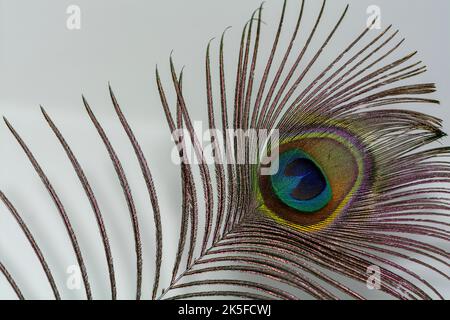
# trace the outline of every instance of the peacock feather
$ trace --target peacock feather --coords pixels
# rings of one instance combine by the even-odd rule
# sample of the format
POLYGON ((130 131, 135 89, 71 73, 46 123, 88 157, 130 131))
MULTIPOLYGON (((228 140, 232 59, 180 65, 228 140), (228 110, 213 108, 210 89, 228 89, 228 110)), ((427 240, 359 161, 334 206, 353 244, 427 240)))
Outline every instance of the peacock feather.
MULTIPOLYGON (((160 69, 156 68, 156 83, 165 117, 179 157, 182 194, 172 196, 181 202, 181 222, 175 259, 171 271, 162 268, 167 245, 163 240, 164 214, 159 208, 156 185, 144 153, 110 86, 112 105, 135 153, 153 211, 156 249, 152 299, 182 299, 204 297, 226 297, 252 299, 339 299, 367 297, 368 270, 376 265, 381 275, 379 290, 387 296, 399 299, 444 299, 443 294, 426 280, 424 274, 432 272, 450 284, 449 251, 431 243, 430 239, 449 242, 450 179, 449 148, 432 146, 444 136, 441 120, 419 112, 394 107, 398 105, 439 104, 429 96, 435 91, 434 83, 410 83, 427 70, 421 61, 416 61, 416 51, 394 59, 403 42, 391 25, 375 34, 370 26, 354 33, 354 40, 341 46, 342 50, 326 67, 317 71, 317 61, 331 44, 349 10, 346 6, 320 46, 314 46, 313 41, 322 25, 327 2, 323 0, 319 13, 308 9, 306 1, 299 1, 298 19, 293 30, 285 30, 287 4, 285 0, 271 49, 266 59, 261 60, 263 36, 263 6, 257 9, 243 28, 234 74, 226 73, 225 45, 226 29, 219 42, 218 65, 211 63, 211 40, 205 54, 206 104, 210 145, 205 147, 196 131, 188 100, 183 92, 183 70, 177 68, 171 55, 166 73, 171 79, 169 85, 162 80, 160 69), (310 32, 301 32, 306 14, 317 15, 310 32), (286 31, 291 39, 286 47, 281 46, 281 37, 286 31), (398 261, 406 261, 420 266, 422 271, 418 272, 398 261), (302 36, 304 44, 299 50, 293 49, 302 36), (255 71, 260 64, 265 69, 260 75, 255 71), (171 103, 169 92, 176 97, 171 103), (233 87, 233 95, 226 90, 233 87)), ((140 224, 132 191, 119 157, 88 101, 82 97, 88 115, 111 159, 129 211, 136 259, 136 300, 141 298, 143 281, 151 281, 143 271, 143 249, 141 235, 147 228, 140 224)), ((92 187, 76 156, 51 116, 41 107, 43 116, 69 159, 89 201, 98 226, 109 274, 111 298, 117 299, 115 266, 104 218, 92 187)), ((94 298, 78 237, 57 191, 19 132, 4 118, 7 126, 39 176, 50 196, 64 224, 79 266, 87 299, 94 298)), ((60 286, 55 280, 46 258, 21 215, 4 193, 0 191, 0 198, 21 228, 37 256, 56 299, 61 299, 60 286)), ((24 299, 19 285, 0 261, 0 269, 19 298, 24 299)))

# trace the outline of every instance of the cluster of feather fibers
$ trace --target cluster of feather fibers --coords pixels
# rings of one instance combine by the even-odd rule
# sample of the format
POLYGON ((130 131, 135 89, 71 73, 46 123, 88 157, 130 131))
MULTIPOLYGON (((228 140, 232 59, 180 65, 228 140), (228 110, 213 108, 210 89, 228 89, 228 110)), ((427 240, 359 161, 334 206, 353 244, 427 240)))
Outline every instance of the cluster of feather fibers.
MULTIPOLYGON (((360 32, 326 68, 301 90, 300 86, 338 29, 347 11, 347 7, 320 47, 310 45, 323 18, 325 0, 311 32, 306 34, 303 49, 294 53, 293 46, 299 37, 306 4, 302 0, 297 23, 288 46, 282 50, 279 43, 287 6, 285 1, 270 55, 263 63, 264 71, 257 84, 255 73, 260 50, 262 7, 255 11, 243 30, 235 76, 234 97, 227 97, 226 90, 231 75, 225 75, 224 56, 224 31, 220 44, 219 64, 216 69, 211 66, 209 45, 205 56, 207 109, 210 128, 279 130, 278 154, 285 157, 282 175, 275 177, 262 175, 260 165, 247 163, 241 164, 217 163, 211 167, 203 161, 204 151, 196 134, 182 90, 182 72, 178 75, 171 57, 170 68, 174 91, 177 97, 176 109, 171 108, 158 72, 156 76, 158 89, 170 131, 185 128, 189 135, 176 143, 178 147, 189 141, 194 147, 201 179, 200 188, 195 182, 193 164, 181 162, 182 195, 181 228, 170 284, 163 285, 160 280, 163 246, 161 215, 153 179, 145 157, 112 91, 110 93, 115 110, 134 150, 145 180, 153 210, 156 234, 156 249, 153 299, 177 299, 203 297, 226 297, 252 299, 348 298, 365 299, 369 266, 378 266, 381 276, 379 291, 398 299, 441 299, 443 295, 419 274, 402 265, 399 260, 413 263, 449 281, 449 253, 423 238, 450 241, 448 217, 449 207, 450 164, 443 159, 450 154, 449 147, 431 148, 424 147, 443 137, 440 120, 421 113, 387 107, 399 104, 439 103, 425 96, 435 91, 434 84, 401 85, 397 83, 425 72, 425 67, 414 61, 415 52, 396 60, 390 58, 401 45, 390 26, 375 36, 368 27, 360 32), (213 98, 213 71, 218 72, 219 102, 213 98), (309 184, 298 190, 291 187, 303 182, 309 184), (363 39, 369 42, 364 47, 356 49, 363 39), (275 66, 274 59, 282 56, 280 65, 275 66), (200 200, 204 201, 204 217, 201 210, 200 200), (201 200, 197 199, 197 193, 204 194, 201 200)), ((136 298, 140 299, 143 278, 141 232, 130 187, 120 161, 105 132, 84 98, 87 112, 110 156, 124 193, 133 227, 137 266, 136 298)), ((42 113, 68 156, 88 197, 97 221, 108 264, 112 300, 117 298, 114 265, 107 233, 97 201, 83 170, 62 134, 43 108, 42 113)), ((69 218, 54 188, 27 145, 10 123, 5 119, 6 124, 24 151, 49 193, 66 227, 81 271, 87 298, 92 299, 91 287, 81 251, 69 218)), ((0 192, 1 199, 19 224, 39 259, 56 299, 62 298, 45 258, 28 227, 6 195, 0 192)), ((244 148, 247 158, 252 154, 251 143, 236 146, 225 136, 222 144, 212 138, 216 152, 244 148)), ((0 269, 19 297, 24 298, 18 285, 0 260, 0 269)))

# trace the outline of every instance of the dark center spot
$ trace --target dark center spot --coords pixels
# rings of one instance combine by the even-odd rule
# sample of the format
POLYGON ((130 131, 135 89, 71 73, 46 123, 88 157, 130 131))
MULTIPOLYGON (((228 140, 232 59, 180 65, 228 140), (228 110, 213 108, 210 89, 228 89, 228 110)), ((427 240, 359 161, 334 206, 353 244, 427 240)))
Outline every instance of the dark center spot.
POLYGON ((296 188, 291 192, 291 196, 300 201, 305 201, 313 199, 319 195, 325 190, 326 186, 326 180, 324 176, 321 171, 314 162, 308 159, 304 158, 297 158, 287 165, 285 169, 284 174, 289 177, 302 177, 296 188))

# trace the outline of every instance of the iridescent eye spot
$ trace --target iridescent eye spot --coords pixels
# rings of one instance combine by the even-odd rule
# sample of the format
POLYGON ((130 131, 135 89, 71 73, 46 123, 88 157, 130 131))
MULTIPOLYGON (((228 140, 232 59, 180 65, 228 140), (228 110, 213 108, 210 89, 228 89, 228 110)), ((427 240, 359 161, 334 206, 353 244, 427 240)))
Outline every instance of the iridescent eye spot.
POLYGON ((321 209, 330 201, 332 192, 328 181, 325 175, 318 165, 305 153, 299 150, 291 150, 280 155, 278 174, 271 176, 272 187, 279 200, 290 207, 295 209, 300 212, 309 213, 314 212, 321 209))
POLYGON ((335 134, 324 137, 317 133, 303 134, 301 138, 281 144, 277 151, 278 157, 278 171, 271 176, 263 175, 259 176, 258 190, 259 198, 262 202, 261 210, 272 218, 279 222, 303 231, 317 231, 327 226, 343 213, 357 195, 363 182, 365 167, 370 165, 369 161, 358 146, 351 143, 346 136, 335 134))
POLYGON ((291 162, 286 168, 284 172, 285 176, 290 177, 298 177, 299 181, 297 186, 291 193, 292 197, 298 200, 310 200, 317 197, 325 190, 327 186, 327 182, 321 171, 319 169, 311 160, 299 158, 291 162))

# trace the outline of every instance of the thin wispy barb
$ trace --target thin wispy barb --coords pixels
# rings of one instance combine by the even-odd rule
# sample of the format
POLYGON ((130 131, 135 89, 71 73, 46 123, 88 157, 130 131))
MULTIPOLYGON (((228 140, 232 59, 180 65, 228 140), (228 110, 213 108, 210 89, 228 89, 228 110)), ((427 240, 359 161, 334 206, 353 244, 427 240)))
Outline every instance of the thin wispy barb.
POLYGON ((133 147, 146 183, 154 214, 154 220, 156 232, 156 264, 155 277, 152 298, 156 297, 158 288, 161 268, 162 254, 163 247, 162 244, 162 231, 160 211, 156 192, 152 176, 146 159, 137 140, 124 115, 115 97, 111 87, 109 87, 111 98, 117 114, 128 136, 133 147))
POLYGON ((96 198, 88 180, 82 168, 73 152, 59 130, 54 123, 43 107, 41 107, 41 111, 45 119, 59 141, 71 163, 82 185, 96 218, 103 244, 107 261, 110 280, 111 292, 112 299, 116 301, 117 294, 113 259, 110 244, 106 230, 105 223, 96 198))
POLYGON ((47 262, 40 248, 36 242, 33 235, 20 215, 16 209, 3 192, 0 191, 0 198, 9 211, 15 219, 19 225, 27 239, 34 251, 46 275, 55 297, 55 299, 60 300, 61 298, 56 284, 47 262))
POLYGON ((30 150, 24 141, 4 116, 4 122, 25 153, 36 172, 47 190, 63 221, 77 259, 82 277, 87 298, 90 300, 92 299, 92 294, 87 272, 81 250, 79 246, 77 237, 68 216, 62 203, 53 186, 30 150))
POLYGON ((11 286, 17 296, 20 300, 24 300, 25 299, 21 291, 13 278, 4 265, 0 262, 0 271, 4 276, 8 282, 11 286))
POLYGON ((126 200, 132 224, 135 244, 137 276, 136 283, 136 299, 139 300, 141 296, 142 284, 142 271, 143 267, 142 256, 142 248, 139 223, 135 206, 131 190, 122 165, 104 130, 98 121, 88 103, 86 99, 83 96, 83 102, 87 112, 106 148, 116 172, 126 200))

